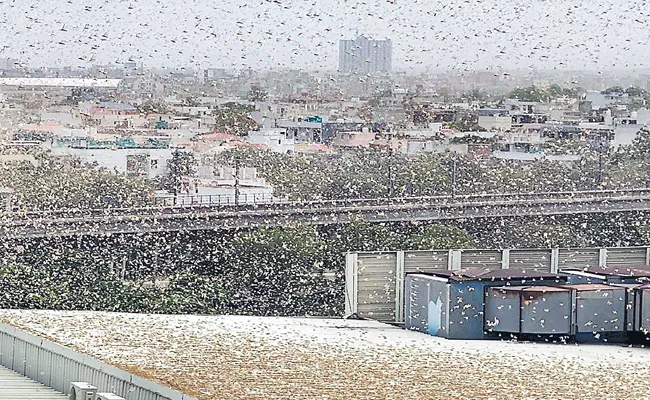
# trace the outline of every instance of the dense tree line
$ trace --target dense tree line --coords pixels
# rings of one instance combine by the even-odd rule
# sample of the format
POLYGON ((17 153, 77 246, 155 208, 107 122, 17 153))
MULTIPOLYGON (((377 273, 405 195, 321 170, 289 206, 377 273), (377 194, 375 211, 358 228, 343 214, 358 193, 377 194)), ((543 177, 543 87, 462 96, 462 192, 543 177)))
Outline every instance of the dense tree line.
POLYGON ((224 313, 266 315, 340 315, 343 311, 344 256, 347 250, 369 250, 403 248, 455 248, 472 246, 472 240, 461 230, 454 227, 418 225, 395 227, 357 222, 349 225, 318 229, 304 226, 240 231, 231 233, 215 232, 199 232, 112 236, 107 238, 54 238, 5 243, 0 270, 0 308, 23 308, 164 313, 224 313))
POLYGON ((346 251, 375 251, 405 249, 496 248, 632 246, 646 244, 650 236, 647 226, 638 216, 598 217, 581 216, 562 219, 551 218, 466 221, 457 226, 413 223, 375 224, 358 221, 350 224, 326 227, 296 226, 222 232, 177 232, 99 237, 34 239, 3 243, 0 268, 0 308, 9 308, 117 311, 121 312, 271 315, 342 315, 344 306, 344 267, 346 251))
POLYGON ((229 151, 222 154, 221 163, 234 165, 236 157, 242 165, 256 167, 275 189, 277 194, 293 199, 319 200, 323 199, 427 196, 446 195, 452 192, 456 194, 511 193, 593 190, 607 188, 634 188, 645 187, 650 180, 650 132, 644 130, 632 145, 601 152, 587 146, 567 146, 558 141, 550 151, 560 154, 572 153, 581 156, 579 160, 571 162, 560 162, 543 159, 528 163, 517 162, 449 153, 435 154, 423 154, 413 157, 387 152, 372 150, 358 150, 354 153, 336 156, 316 155, 284 155, 267 151, 250 149, 229 151))
POLYGON ((150 183, 138 178, 132 178, 103 169, 95 168, 91 165, 85 165, 78 161, 72 160, 56 160, 42 156, 37 156, 38 166, 27 164, 6 168, 0 168, 0 187, 9 187, 15 190, 13 204, 20 209, 31 210, 47 210, 69 208, 95 208, 143 206, 151 203, 153 199, 153 188, 150 183))

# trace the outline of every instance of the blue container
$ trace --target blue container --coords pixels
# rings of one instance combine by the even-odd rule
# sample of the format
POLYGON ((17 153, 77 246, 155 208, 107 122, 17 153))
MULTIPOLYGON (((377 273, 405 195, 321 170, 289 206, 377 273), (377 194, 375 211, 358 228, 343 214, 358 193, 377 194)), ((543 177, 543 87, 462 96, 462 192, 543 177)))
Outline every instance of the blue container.
POLYGON ((490 270, 482 268, 469 268, 456 271, 440 271, 428 273, 407 274, 405 280, 405 328, 451 339, 483 339, 489 337, 489 333, 484 330, 484 321, 486 289, 490 287, 527 285, 534 286, 567 283, 567 276, 537 271, 512 269, 504 270, 490 270))

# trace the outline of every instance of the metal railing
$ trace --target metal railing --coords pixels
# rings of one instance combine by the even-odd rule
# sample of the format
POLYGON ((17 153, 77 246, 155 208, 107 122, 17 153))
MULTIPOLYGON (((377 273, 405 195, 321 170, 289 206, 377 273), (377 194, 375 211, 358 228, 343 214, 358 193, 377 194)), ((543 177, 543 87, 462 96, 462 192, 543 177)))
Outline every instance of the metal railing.
MULTIPOLYGON (((90 381, 103 392, 112 392, 123 397, 127 400, 197 400, 192 397, 132 374, 88 356, 6 324, 0 322, 0 365, 12 370, 63 393, 68 393, 71 382, 80 381, 90 381)), ((0 396, 2 391, 0 387, 0 396)))
POLYGON ((219 206, 222 205, 238 205, 261 204, 272 204, 280 202, 286 202, 287 198, 279 198, 271 195, 257 194, 239 194, 236 200, 234 195, 189 195, 156 197, 154 200, 154 205, 159 206, 182 206, 205 205, 219 206))

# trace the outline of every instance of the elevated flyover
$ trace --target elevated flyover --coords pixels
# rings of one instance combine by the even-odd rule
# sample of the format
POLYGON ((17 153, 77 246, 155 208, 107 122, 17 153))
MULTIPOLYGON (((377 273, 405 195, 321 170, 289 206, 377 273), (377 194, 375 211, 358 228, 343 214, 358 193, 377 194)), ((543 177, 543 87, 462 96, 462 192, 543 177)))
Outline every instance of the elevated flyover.
POLYGON ((152 232, 205 230, 227 230, 258 227, 281 226, 299 223, 316 225, 343 224, 359 219, 372 222, 427 221, 462 220, 501 217, 500 218, 641 212, 650 211, 650 189, 533 193, 491 194, 481 195, 332 200, 232 205, 204 204, 121 209, 117 208, 82 210, 78 209, 14 212, 0 214, 0 238, 10 238, 152 232))

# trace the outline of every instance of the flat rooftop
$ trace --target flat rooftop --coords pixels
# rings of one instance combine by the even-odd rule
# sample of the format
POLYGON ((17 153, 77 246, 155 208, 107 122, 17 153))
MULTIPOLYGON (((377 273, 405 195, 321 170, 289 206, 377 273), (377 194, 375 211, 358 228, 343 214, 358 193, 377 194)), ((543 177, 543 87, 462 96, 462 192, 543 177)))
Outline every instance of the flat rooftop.
POLYGON ((0 366, 0 399, 5 400, 65 400, 70 399, 66 396, 32 380, 0 366))
POLYGON ((33 87, 64 87, 87 88, 95 87, 98 88, 117 88, 122 80, 120 79, 103 79, 81 78, 0 78, 0 86, 33 87))
POLYGON ((499 341, 451 341, 371 321, 328 319, 223 316, 180 316, 84 312, 30 311, 0 310, 0 320, 159 383, 203 400, 226 399, 311 399, 442 398, 446 399, 491 398, 644 398, 650 397, 650 353, 648 349, 605 345, 561 345, 499 341))

